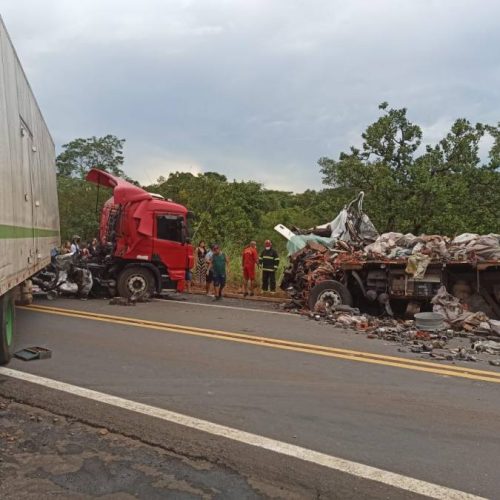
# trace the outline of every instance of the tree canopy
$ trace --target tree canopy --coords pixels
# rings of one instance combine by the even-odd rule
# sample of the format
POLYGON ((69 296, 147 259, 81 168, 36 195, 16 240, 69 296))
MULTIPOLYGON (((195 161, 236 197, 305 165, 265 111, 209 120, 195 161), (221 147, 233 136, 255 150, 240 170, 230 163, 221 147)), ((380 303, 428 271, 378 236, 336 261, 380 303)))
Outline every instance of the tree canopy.
MULTIPOLYGON (((383 103, 379 107, 382 115, 362 133, 359 147, 351 146, 347 152, 341 152, 336 160, 328 157, 321 157, 318 162, 325 186, 321 191, 309 190, 299 193, 267 189, 257 182, 228 180, 225 176, 213 171, 195 175, 182 171, 158 178, 156 183, 144 187, 184 205, 196 214, 195 241, 216 242, 237 248, 254 238, 260 242, 268 238, 274 239, 279 249, 284 249, 285 241, 272 230, 279 222, 287 226, 309 227, 331 221, 343 206, 360 191, 365 191, 365 209, 380 232, 395 230, 402 232, 455 234, 465 232, 500 232, 500 125, 473 124, 463 118, 457 119, 446 134, 435 144, 425 144, 421 127, 409 121, 406 108, 394 109, 383 103)), ((88 239, 97 233, 99 209, 109 194, 101 193, 98 201, 96 188, 82 180, 88 169, 96 166, 117 175, 125 176, 122 170, 124 140, 109 135, 100 138, 76 139, 65 145, 57 159, 59 196, 62 235, 65 239, 75 232, 88 239)))
POLYGON ((386 102, 379 106, 383 115, 367 128, 362 135, 362 149, 352 146, 349 151, 340 153, 338 161, 324 156, 318 161, 325 185, 332 187, 346 201, 360 191, 365 191, 366 210, 380 231, 454 234, 466 231, 484 233, 499 231, 500 217, 500 126, 473 124, 463 118, 457 119, 452 125, 450 131, 437 144, 422 146, 422 129, 408 120, 406 108, 391 109, 386 102), (482 163, 479 154, 481 140, 488 134, 492 144, 488 156, 488 161, 482 163))
POLYGON ((103 192, 95 186, 84 181, 85 176, 91 168, 98 168, 119 176, 126 177, 121 167, 124 161, 123 150, 125 140, 109 134, 103 137, 78 138, 62 146, 63 150, 56 158, 58 192, 61 226, 61 234, 63 239, 70 239, 72 235, 77 234, 85 238, 91 238, 97 234, 99 223, 99 211, 109 194, 107 190, 103 192))
POLYGON ((83 178, 91 168, 98 168, 106 171, 118 176, 125 176, 121 167, 124 161, 123 150, 125 139, 119 139, 115 136, 109 134, 102 137, 78 138, 62 146, 64 150, 57 156, 56 163, 58 176, 83 178))

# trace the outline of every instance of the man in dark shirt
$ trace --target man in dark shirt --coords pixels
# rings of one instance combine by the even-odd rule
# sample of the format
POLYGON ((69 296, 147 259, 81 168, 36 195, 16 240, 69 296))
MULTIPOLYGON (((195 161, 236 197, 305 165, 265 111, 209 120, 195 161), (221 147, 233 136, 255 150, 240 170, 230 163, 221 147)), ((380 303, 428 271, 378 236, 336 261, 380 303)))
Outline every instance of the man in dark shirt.
POLYGON ((272 248, 272 244, 270 240, 265 240, 265 249, 261 252, 259 261, 262 268, 262 290, 267 292, 269 289, 273 294, 276 289, 276 273, 279 263, 279 258, 277 252, 272 248))

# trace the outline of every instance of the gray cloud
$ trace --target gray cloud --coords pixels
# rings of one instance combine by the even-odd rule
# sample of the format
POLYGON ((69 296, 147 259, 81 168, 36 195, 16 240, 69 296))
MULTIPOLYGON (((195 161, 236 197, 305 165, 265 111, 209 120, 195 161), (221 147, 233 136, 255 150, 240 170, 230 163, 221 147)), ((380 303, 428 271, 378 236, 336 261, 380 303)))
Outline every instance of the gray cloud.
POLYGON ((359 142, 360 132, 378 115, 377 103, 387 99, 392 105, 409 107, 410 118, 423 126, 427 142, 439 140, 455 117, 464 116, 473 121, 498 122, 500 98, 500 65, 497 53, 500 37, 496 24, 500 16, 500 4, 492 1, 424 0, 418 2, 384 1, 232 1, 88 0, 81 2, 64 1, 4 0, 1 11, 58 146, 75 137, 112 133, 126 138, 126 173, 146 183, 177 169, 194 171, 218 170, 230 178, 259 180, 269 187, 297 190, 321 187, 316 161, 322 155, 336 156, 351 144, 359 142))

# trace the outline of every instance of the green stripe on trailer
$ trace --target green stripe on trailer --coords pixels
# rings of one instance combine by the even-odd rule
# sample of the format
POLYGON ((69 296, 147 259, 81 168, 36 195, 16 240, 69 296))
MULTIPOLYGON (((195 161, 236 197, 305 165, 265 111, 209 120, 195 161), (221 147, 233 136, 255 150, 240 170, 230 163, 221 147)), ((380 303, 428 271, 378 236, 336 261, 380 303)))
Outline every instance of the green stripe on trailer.
POLYGON ((38 237, 50 237, 59 236, 59 230, 40 228, 32 227, 28 227, 5 225, 0 225, 0 239, 16 239, 38 237))

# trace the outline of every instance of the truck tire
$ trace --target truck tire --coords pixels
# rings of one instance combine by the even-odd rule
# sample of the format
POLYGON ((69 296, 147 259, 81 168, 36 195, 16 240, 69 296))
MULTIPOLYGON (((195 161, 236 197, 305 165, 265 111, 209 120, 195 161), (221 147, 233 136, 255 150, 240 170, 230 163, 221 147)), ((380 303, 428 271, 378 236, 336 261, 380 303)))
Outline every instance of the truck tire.
POLYGON ((10 292, 0 297, 0 365, 8 363, 11 358, 12 354, 13 339, 15 330, 15 311, 14 294, 10 292))
POLYGON ((317 302, 324 301, 330 303, 330 305, 344 305, 353 306, 353 299, 349 290, 340 282, 332 280, 327 280, 315 285, 311 290, 308 300, 308 305, 311 311, 314 310, 317 302))
POLYGON ((148 268, 137 266, 124 269, 118 277, 117 284, 117 288, 119 296, 126 298, 134 297, 138 299, 146 296, 150 296, 154 293, 155 285, 155 281, 153 273, 148 268))

